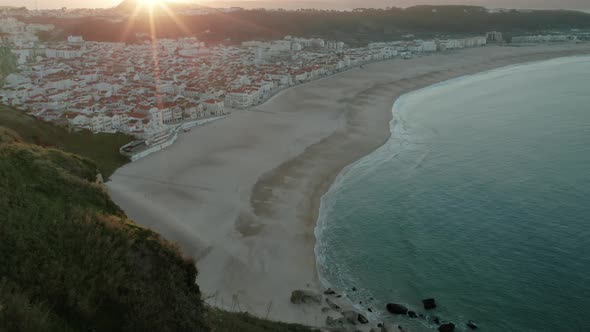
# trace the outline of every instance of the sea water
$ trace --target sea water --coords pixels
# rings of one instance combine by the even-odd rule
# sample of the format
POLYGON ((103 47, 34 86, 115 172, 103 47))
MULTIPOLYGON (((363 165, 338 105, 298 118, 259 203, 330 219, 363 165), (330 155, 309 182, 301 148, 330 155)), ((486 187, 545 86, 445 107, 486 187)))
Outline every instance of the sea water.
POLYGON ((323 198, 318 224, 316 252, 320 277, 325 286, 342 290, 358 308, 375 320, 388 320, 394 318, 384 310, 388 302, 401 303, 426 315, 425 319, 396 317, 394 321, 410 331, 430 331, 437 327, 430 321, 434 315, 457 325, 459 331, 467 330, 465 322, 474 320, 482 331, 590 331, 590 57, 571 57, 505 68, 453 80, 410 93, 397 100, 393 108, 392 137, 385 145, 346 169, 323 198), (423 311, 421 299, 434 297, 439 305, 434 311, 423 311))

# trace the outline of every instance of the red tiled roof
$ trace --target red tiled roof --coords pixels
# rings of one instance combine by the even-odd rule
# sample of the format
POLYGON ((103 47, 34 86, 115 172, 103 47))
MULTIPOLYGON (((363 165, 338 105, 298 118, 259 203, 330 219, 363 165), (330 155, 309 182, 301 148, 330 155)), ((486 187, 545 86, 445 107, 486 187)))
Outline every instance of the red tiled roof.
POLYGON ((129 117, 137 118, 138 119, 142 119, 146 117, 147 115, 142 113, 132 112, 130 114, 129 112, 129 117))

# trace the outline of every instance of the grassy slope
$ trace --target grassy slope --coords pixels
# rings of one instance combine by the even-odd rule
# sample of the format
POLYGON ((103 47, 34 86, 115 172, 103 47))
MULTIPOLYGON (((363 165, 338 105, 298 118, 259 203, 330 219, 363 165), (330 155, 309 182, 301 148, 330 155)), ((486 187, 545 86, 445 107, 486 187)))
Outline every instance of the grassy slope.
POLYGON ((314 331, 319 332, 319 330, 313 330, 307 327, 295 324, 290 324, 275 322, 255 317, 252 316, 246 313, 232 313, 217 309, 209 308, 206 314, 206 320, 208 321, 211 328, 211 332, 232 332, 236 331, 245 332, 310 332, 314 331))
POLYGON ((18 133, 24 142, 49 147, 53 147, 97 161, 98 168, 104 177, 107 178, 118 168, 128 162, 128 158, 119 153, 119 148, 133 139, 131 136, 120 134, 93 134, 87 130, 75 132, 69 132, 66 128, 43 122, 22 112, 6 106, 0 105, 0 125, 9 128, 18 133))
POLYGON ((32 332, 37 331, 212 331, 217 332, 312 331, 305 327, 261 320, 248 315, 205 308, 195 281, 197 273, 193 260, 182 257, 178 250, 155 233, 128 220, 123 212, 110 199, 104 188, 93 183, 96 165, 88 159, 54 149, 21 143, 16 133, 0 127, 0 236, 0 331, 32 332))

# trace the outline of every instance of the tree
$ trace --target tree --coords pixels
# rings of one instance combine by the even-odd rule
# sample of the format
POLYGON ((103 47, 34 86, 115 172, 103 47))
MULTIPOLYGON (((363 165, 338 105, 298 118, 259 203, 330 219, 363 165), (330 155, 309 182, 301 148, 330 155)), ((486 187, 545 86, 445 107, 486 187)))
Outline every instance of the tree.
POLYGON ((16 54, 12 53, 11 49, 5 46, 0 46, 0 85, 2 85, 6 77, 17 70, 17 61, 16 54))

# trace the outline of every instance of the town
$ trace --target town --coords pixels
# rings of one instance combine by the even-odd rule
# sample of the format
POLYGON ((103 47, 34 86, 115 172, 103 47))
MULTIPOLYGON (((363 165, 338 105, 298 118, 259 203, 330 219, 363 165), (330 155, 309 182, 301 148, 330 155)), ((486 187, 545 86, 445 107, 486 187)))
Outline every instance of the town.
MULTIPOLYGON (((237 45, 207 45, 196 38, 162 39, 146 34, 136 34, 137 43, 94 42, 86 40, 81 36, 69 36, 66 40, 54 42, 41 42, 36 33, 55 29, 51 24, 26 24, 13 17, 2 17, 0 21, 0 39, 17 57, 18 71, 9 75, 0 91, 0 102, 25 111, 42 120, 79 129, 88 129, 95 133, 127 133, 147 142, 160 142, 162 137, 170 137, 170 132, 178 132, 178 125, 188 122, 195 124, 203 120, 221 117, 237 110, 246 109, 261 103, 286 88, 331 75, 372 62, 397 58, 407 58, 438 52, 485 46, 489 43, 503 43, 502 33, 492 31, 486 35, 454 39, 421 40, 409 35, 400 41, 369 43, 366 47, 352 48, 339 41, 288 36, 280 40, 243 42, 237 45)), ((575 41, 575 36, 560 35, 548 37, 520 37, 519 42, 575 41)))

